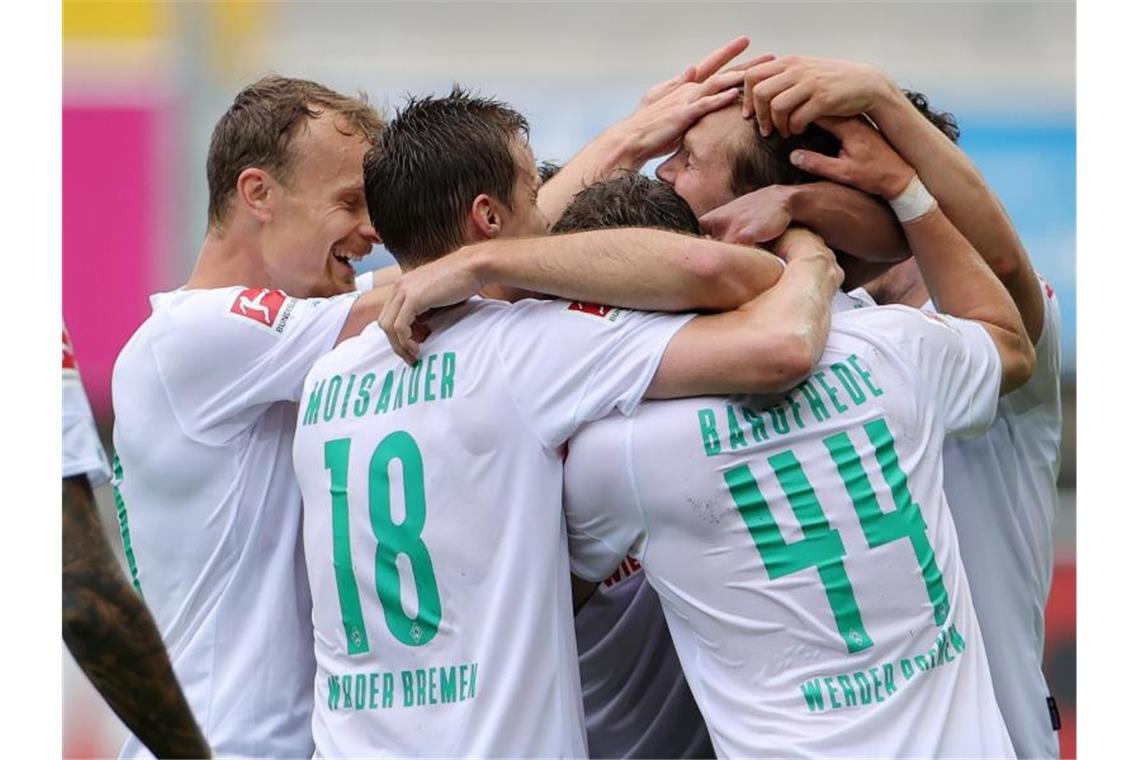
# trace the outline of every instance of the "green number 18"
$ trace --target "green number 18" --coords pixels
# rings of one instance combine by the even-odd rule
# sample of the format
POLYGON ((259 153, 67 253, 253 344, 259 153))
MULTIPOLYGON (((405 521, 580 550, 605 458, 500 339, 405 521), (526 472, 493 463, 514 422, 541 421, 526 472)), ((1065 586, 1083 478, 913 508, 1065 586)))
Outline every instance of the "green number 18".
MULTIPOLYGON (((377 542, 375 557, 375 584, 388 629, 397 640, 409 646, 421 646, 430 642, 437 632, 441 617, 441 603, 430 554, 421 537, 426 517, 426 506, 422 455, 412 436, 403 431, 396 431, 385 437, 373 452, 369 466, 369 513, 372 530, 377 542), (412 618, 405 613, 401 598, 400 578, 395 559, 402 554, 408 558, 416 591, 418 613, 412 618), (405 516, 400 524, 395 523, 392 517, 391 486, 388 469, 392 460, 400 460, 403 472, 405 516)), ((359 593, 352 562, 347 483, 351 439, 343 438, 326 442, 324 450, 326 468, 330 474, 334 571, 349 655, 369 652, 368 634, 364 625, 359 593)))
MULTIPOLYGON (((724 472, 726 482, 771 579, 813 567, 819 573, 837 628, 851 654, 873 646, 873 642, 863 625, 862 618, 843 560, 847 553, 839 533, 830 526, 812 487, 795 455, 789 450, 767 458, 803 532, 802 540, 786 542, 747 464, 724 472)), ((894 445, 894 439, 884 419, 878 418, 863 425, 897 509, 884 514, 849 436, 845 431, 828 437, 823 441, 843 481, 871 549, 899 539, 909 539, 919 566, 937 625, 943 625, 948 613, 947 591, 926 532, 926 525, 919 507, 913 502, 894 445)))

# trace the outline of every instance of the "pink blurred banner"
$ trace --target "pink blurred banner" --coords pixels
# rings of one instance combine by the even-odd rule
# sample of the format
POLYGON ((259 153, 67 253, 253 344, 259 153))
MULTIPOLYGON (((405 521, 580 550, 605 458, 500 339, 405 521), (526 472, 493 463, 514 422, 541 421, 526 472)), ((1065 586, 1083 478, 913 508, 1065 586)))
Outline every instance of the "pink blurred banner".
POLYGON ((158 242, 157 139, 158 109, 151 106, 83 106, 65 106, 63 110, 63 315, 74 342, 84 381, 97 416, 110 416, 110 377, 116 355, 136 328, 149 314, 148 296, 156 284, 155 266, 163 252, 155 249, 158 242))

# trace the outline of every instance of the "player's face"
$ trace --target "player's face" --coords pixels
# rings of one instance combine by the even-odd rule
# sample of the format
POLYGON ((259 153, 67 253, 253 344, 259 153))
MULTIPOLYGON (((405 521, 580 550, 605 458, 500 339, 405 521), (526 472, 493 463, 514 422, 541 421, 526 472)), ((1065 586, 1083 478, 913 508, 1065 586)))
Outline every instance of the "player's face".
MULTIPOLYGON (((531 148, 524 142, 518 139, 511 146, 516 162, 515 182, 512 191, 512 206, 511 210, 501 209, 503 219, 500 229, 499 237, 509 238, 542 236, 548 234, 549 224, 537 205, 537 193, 541 183, 531 148)), ((518 288, 490 285, 482 290, 484 297, 513 302, 524 298, 545 297, 536 293, 518 288)))
POLYGON ((749 124, 741 117, 738 106, 731 106, 706 115, 684 134, 681 147, 656 170, 657 177, 671 186, 692 208, 698 217, 734 199, 731 187, 731 158, 736 147, 751 137, 749 124))
POLYGON ((289 294, 300 297, 323 297, 353 291, 355 274, 350 262, 365 256, 379 240, 369 218, 363 189, 363 157, 369 146, 360 134, 345 135, 337 127, 339 116, 326 112, 316 119, 311 119, 294 140, 295 162, 287 182, 277 182, 278 196, 273 200, 271 221, 266 228, 266 262, 273 282, 289 294))
POLYGON ((512 193, 512 210, 505 211, 500 236, 508 238, 547 235, 549 228, 549 224, 537 205, 538 190, 541 184, 532 150, 527 143, 517 140, 512 143, 511 149, 516 163, 515 181, 512 193))

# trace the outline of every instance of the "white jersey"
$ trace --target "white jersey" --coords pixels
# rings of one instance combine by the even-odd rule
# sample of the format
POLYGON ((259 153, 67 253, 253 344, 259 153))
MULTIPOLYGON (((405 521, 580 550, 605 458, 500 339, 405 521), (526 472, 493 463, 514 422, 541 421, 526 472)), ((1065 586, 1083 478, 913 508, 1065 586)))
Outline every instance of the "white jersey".
MULTIPOLYGON (((159 626, 190 707, 216 755, 234 757, 303 757, 313 752, 310 724, 313 671, 311 608, 300 542, 301 500, 291 465, 292 436, 304 377, 318 357, 333 347, 356 294, 327 299, 295 299, 278 290, 232 288, 181 290, 152 296, 152 313, 119 355, 113 373, 114 433, 124 546, 134 578, 159 626)), ((133 736, 124 748, 123 757, 150 756, 133 736)))
POLYGON ((657 594, 645 579, 639 561, 627 556, 611 576, 605 579, 574 618, 590 758, 707 758, 713 753, 707 729, 686 682, 669 633, 657 594))
POLYGON ((306 381, 293 455, 304 498, 304 542, 312 592, 317 666, 313 731, 321 756, 585 756, 586 748, 572 616, 565 524, 561 514, 563 444, 579 426, 617 410, 629 415, 637 408, 670 339, 689 317, 552 301, 500 302, 475 299, 435 315, 415 368, 404 365, 375 324, 319 361, 306 381))
POLYGON ((824 356, 809 378, 781 398, 705 398, 646 404, 632 420, 609 419, 587 428, 571 442, 566 474, 566 510, 574 571, 586 579, 601 580, 630 549, 659 594, 686 675, 720 756, 1009 757, 1013 752, 996 704, 984 650, 942 485, 941 445, 946 434, 978 434, 992 421, 1000 382, 999 358, 989 335, 976 323, 922 314, 905 306, 858 309, 835 315, 824 356))
POLYGON ((99 439, 89 403, 81 381, 73 346, 65 326, 62 331, 62 478, 85 475, 93 488, 110 480, 110 472, 105 452, 99 439))
POLYGON ((1058 504, 1057 479, 1059 473, 1062 417, 1060 386, 1060 311, 1052 288, 1042 280, 1044 311, 1043 327, 1036 346, 1036 369, 1029 382, 999 400, 995 422, 983 437, 970 441, 948 440, 945 447, 946 493, 959 535, 963 561, 972 584, 974 602, 988 654, 997 698, 1017 755, 1024 758, 1059 757, 1059 745, 1048 700, 1050 693, 1043 674, 1045 608, 1051 585, 1053 565, 1053 526, 1058 504))

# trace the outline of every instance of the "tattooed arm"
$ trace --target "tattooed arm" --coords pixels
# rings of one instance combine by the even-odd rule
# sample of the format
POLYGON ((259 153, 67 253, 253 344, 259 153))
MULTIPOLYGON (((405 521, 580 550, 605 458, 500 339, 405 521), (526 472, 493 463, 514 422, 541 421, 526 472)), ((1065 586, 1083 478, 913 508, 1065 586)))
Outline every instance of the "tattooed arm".
POLYGON ((157 757, 210 757, 210 750, 187 704, 172 669, 157 627, 144 603, 125 578, 107 542, 86 475, 62 479, 63 567, 63 638, 78 664, 121 720, 157 757))

